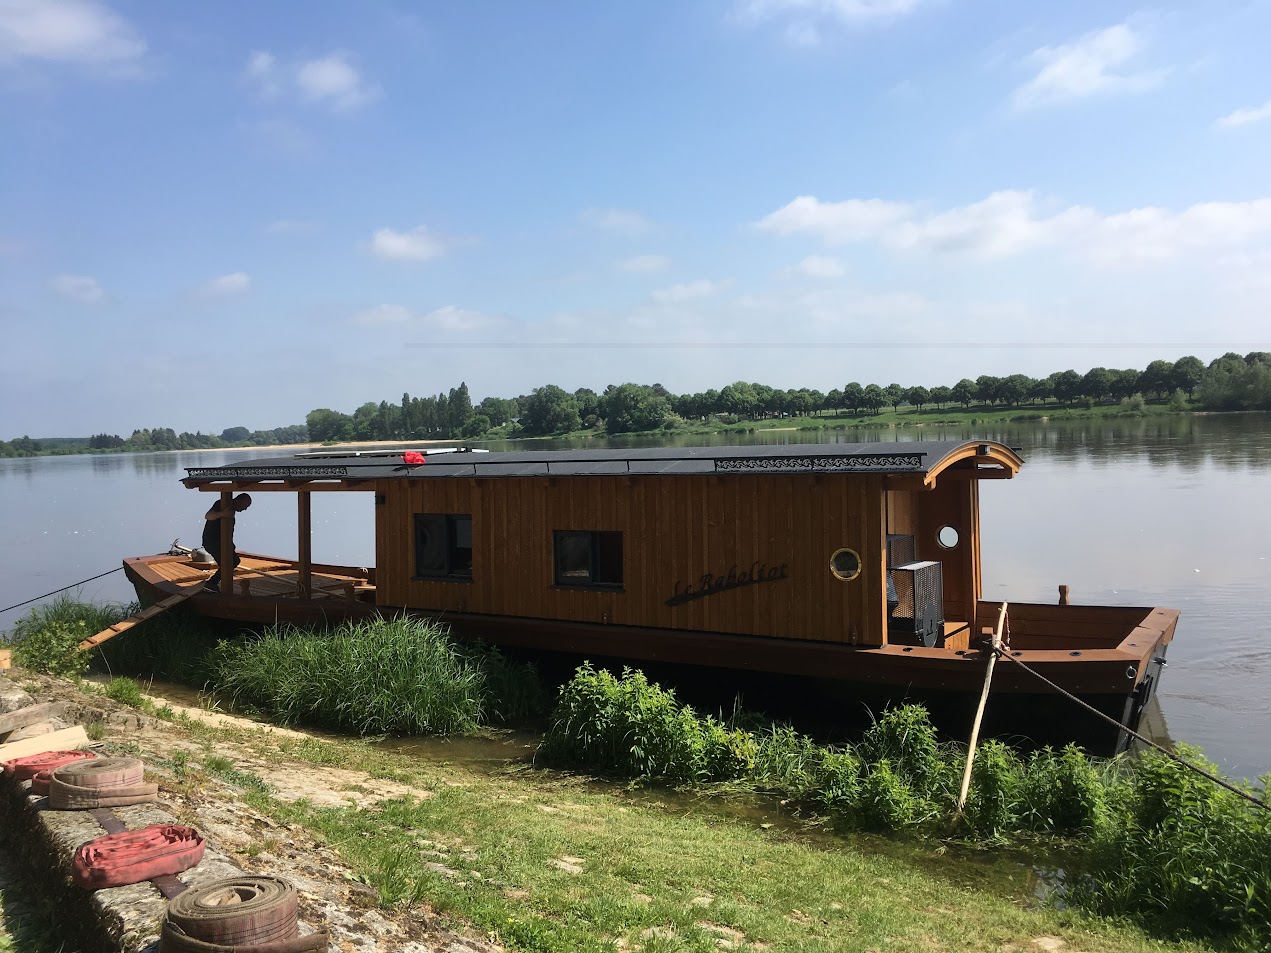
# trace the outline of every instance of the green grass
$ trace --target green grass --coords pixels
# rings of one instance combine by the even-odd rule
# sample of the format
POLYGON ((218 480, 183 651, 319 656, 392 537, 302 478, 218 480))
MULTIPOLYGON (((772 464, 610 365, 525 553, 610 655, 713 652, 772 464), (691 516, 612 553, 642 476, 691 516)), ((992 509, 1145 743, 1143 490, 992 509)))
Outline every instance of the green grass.
POLYGON ((343 623, 327 632, 274 626, 257 638, 222 642, 211 659, 212 686, 235 703, 250 706, 286 723, 322 725, 361 734, 446 734, 471 732, 489 721, 503 722, 529 716, 542 701, 542 690, 532 666, 510 662, 494 649, 460 647, 450 640, 448 629, 423 620, 402 617, 343 623))
POLYGON ((709 806, 665 808, 539 771, 483 778, 451 768, 444 779, 433 777, 429 796, 391 801, 376 809, 324 808, 254 799, 252 804, 282 822, 303 825, 332 845, 387 906, 420 902, 468 920, 515 951, 610 951, 618 940, 630 948, 713 951, 722 937, 736 942, 737 948, 810 951, 941 950, 1030 949, 1036 936, 1061 936, 1072 949, 1130 951, 1188 948, 1153 942, 1137 930, 1055 910, 1022 909, 1028 894, 1028 872, 1006 860, 977 862, 924 855, 906 846, 791 833, 755 819, 722 817, 709 806))
POLYGON ((104 690, 106 697, 125 705, 136 708, 141 708, 148 701, 144 696, 140 687, 133 679, 126 677, 115 677, 107 684, 104 690))
MULTIPOLYGON (((412 758, 363 742, 267 737, 251 730, 182 723, 180 729, 206 745, 244 745, 254 758, 335 766, 408 785, 417 794, 372 806, 320 808, 303 801, 284 803, 244 784, 243 801, 280 824, 296 824, 332 847, 386 907, 420 902, 491 933, 511 951, 612 951, 619 939, 630 949, 716 951, 721 927, 745 934, 735 949, 860 953, 872 950, 1031 950, 1040 937, 1059 937, 1068 949, 1120 953, 1233 949, 1199 940, 1181 943, 1154 937, 1136 925, 1036 905, 1031 869, 1001 851, 976 852, 872 836, 831 834, 822 822, 766 799, 740 805, 708 796, 662 796, 525 766, 491 774, 487 768, 412 758)), ((209 753, 202 762, 206 773, 230 778, 234 762, 209 753)))

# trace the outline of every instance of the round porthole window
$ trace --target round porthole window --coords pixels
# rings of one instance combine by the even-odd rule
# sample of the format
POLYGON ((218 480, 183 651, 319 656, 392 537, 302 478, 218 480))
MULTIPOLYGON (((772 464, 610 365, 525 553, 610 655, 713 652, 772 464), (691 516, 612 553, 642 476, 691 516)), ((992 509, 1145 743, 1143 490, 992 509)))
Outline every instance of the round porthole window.
POLYGON ((854 550, 843 548, 836 551, 830 559, 830 571, 838 580, 849 581, 856 578, 861 573, 861 561, 859 555, 854 550))
POLYGON ((958 531, 953 526, 945 525, 938 530, 937 535, 937 541, 942 548, 949 549, 955 548, 958 545, 960 538, 958 531))

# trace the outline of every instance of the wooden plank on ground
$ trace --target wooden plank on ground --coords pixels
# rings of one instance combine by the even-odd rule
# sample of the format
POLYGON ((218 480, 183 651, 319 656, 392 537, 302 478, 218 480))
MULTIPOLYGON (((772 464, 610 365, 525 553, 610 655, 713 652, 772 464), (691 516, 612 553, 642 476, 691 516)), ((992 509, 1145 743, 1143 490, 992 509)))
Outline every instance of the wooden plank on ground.
POLYGON ((117 623, 112 625, 81 642, 79 648, 85 650, 90 649, 192 597, 200 591, 200 587, 195 586, 175 595, 166 598, 117 623))
POLYGON ((82 725, 51 732, 43 735, 6 744, 0 746, 0 761, 60 750, 71 750, 88 745, 88 737, 82 725))
POLYGON ((5 714, 0 714, 0 734, 7 733, 62 714, 66 707, 64 702, 51 702, 28 706, 13 712, 5 714))

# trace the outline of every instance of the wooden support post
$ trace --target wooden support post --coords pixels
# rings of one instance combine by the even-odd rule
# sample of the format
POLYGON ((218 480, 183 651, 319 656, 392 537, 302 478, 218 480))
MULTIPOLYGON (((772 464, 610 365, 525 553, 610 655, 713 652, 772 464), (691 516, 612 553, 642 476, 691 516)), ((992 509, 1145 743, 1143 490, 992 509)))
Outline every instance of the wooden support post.
POLYGON ((309 600, 312 596, 311 514, 311 494, 303 490, 297 493, 298 509, 298 549, 300 598, 309 600))
POLYGON ((1059 594, 1059 605, 1069 605, 1070 587, 1066 584, 1061 584, 1058 586, 1059 594))
POLYGON ((999 617, 992 641, 992 653, 988 660, 985 679, 980 700, 973 724, 955 818, 961 816, 968 796, 973 764, 982 720, 988 697, 997 654, 996 650, 1001 646, 1003 630, 1007 612, 1007 603, 1003 602, 1000 609, 999 617))
POLYGON ((221 491, 220 496, 221 512, 231 514, 220 519, 220 545, 221 559, 218 565, 220 576, 219 587, 222 595, 232 595, 234 571, 233 562, 233 536, 234 530, 233 491, 221 491))

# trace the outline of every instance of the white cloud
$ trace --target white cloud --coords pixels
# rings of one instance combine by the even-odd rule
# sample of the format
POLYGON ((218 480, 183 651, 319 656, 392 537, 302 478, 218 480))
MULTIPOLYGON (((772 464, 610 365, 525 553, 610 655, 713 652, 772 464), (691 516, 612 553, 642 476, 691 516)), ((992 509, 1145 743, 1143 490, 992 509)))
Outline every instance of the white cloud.
POLYGON ((371 250, 378 257, 389 260, 423 262, 433 260, 444 255, 446 248, 446 244, 423 224, 407 232, 399 232, 389 228, 384 228, 375 232, 371 242, 371 250))
POLYGON ((0 61, 27 59, 101 66, 117 66, 132 63, 141 58, 146 50, 146 44, 129 22, 106 6, 93 0, 0 0, 0 61))
POLYGON ((340 111, 352 109, 372 101, 379 96, 379 87, 363 78, 349 60, 348 54, 337 52, 321 58, 300 63, 295 75, 296 84, 303 98, 311 102, 326 104, 340 111))
POLYGON ((363 77, 353 64, 350 54, 342 51, 333 52, 325 56, 288 65, 280 64, 276 56, 268 51, 256 50, 251 53, 244 68, 244 77, 265 99, 276 99, 288 93, 306 103, 324 105, 338 111, 349 111, 378 99, 381 92, 379 85, 363 77))
POLYGON ((691 282, 676 284, 668 287, 656 290, 652 294, 652 299, 656 304, 665 305, 676 305, 705 299, 713 296, 721 292, 731 285, 731 281, 718 282, 702 279, 691 282))
POLYGON ((914 214, 914 207, 907 204, 874 199, 852 199, 834 203, 824 203, 813 196, 799 196, 783 208, 771 213, 757 224, 761 229, 783 235, 812 232, 833 244, 866 240, 906 220, 914 214))
POLYGON ((805 258, 792 270, 797 273, 811 278, 835 278, 843 276, 846 271, 841 261, 833 257, 817 255, 810 255, 805 258))
POLYGON ((51 284, 55 291, 67 298, 85 303, 95 303, 104 299, 105 292, 94 278, 88 276, 60 275, 52 279, 51 284))
POLYGON ((635 234, 647 231, 652 228, 652 223, 640 212, 613 208, 593 208, 585 209, 579 217, 586 223, 603 230, 624 233, 635 234))
POLYGON ((243 293, 250 287, 250 278, 245 272, 236 272, 217 277, 207 282, 200 287, 200 294, 206 297, 223 297, 243 293))
POLYGON ((1271 99, 1262 106, 1238 109, 1227 115, 1215 120, 1215 126, 1222 128, 1231 128, 1261 122, 1271 118, 1271 99))
POLYGON ((1027 61, 1041 66, 1034 78, 1014 91, 1013 104, 1020 110, 1071 101, 1101 94, 1124 92, 1142 92, 1156 87, 1164 80, 1164 70, 1149 70, 1130 72, 1117 70, 1139 53, 1143 45, 1142 38, 1128 24, 1125 23, 1090 33, 1071 43, 1056 47, 1043 47, 1031 54, 1027 61))
POLYGON ((618 270, 626 272, 643 273, 653 273, 667 270, 670 266, 671 262, 668 257, 656 254, 644 254, 616 261, 614 267, 618 270))
POLYGON ((979 202, 931 213, 911 204, 878 200, 850 200, 834 203, 803 195, 757 222, 758 229, 785 236, 799 234, 816 236, 831 246, 871 241, 897 251, 987 259, 1001 259, 1044 247, 1061 249, 1099 264, 1158 261, 1209 251, 1223 253, 1271 240, 1271 198, 1239 202, 1198 203, 1178 212, 1154 206, 1107 214, 1086 206, 1044 207, 1033 192, 1008 190, 994 193, 979 202))
POLYGON ((893 20, 912 14, 926 0, 739 0, 735 8, 737 16, 744 21, 761 22, 772 20, 785 21, 787 38, 798 45, 815 45, 821 41, 822 25, 826 23, 850 27, 893 20))

